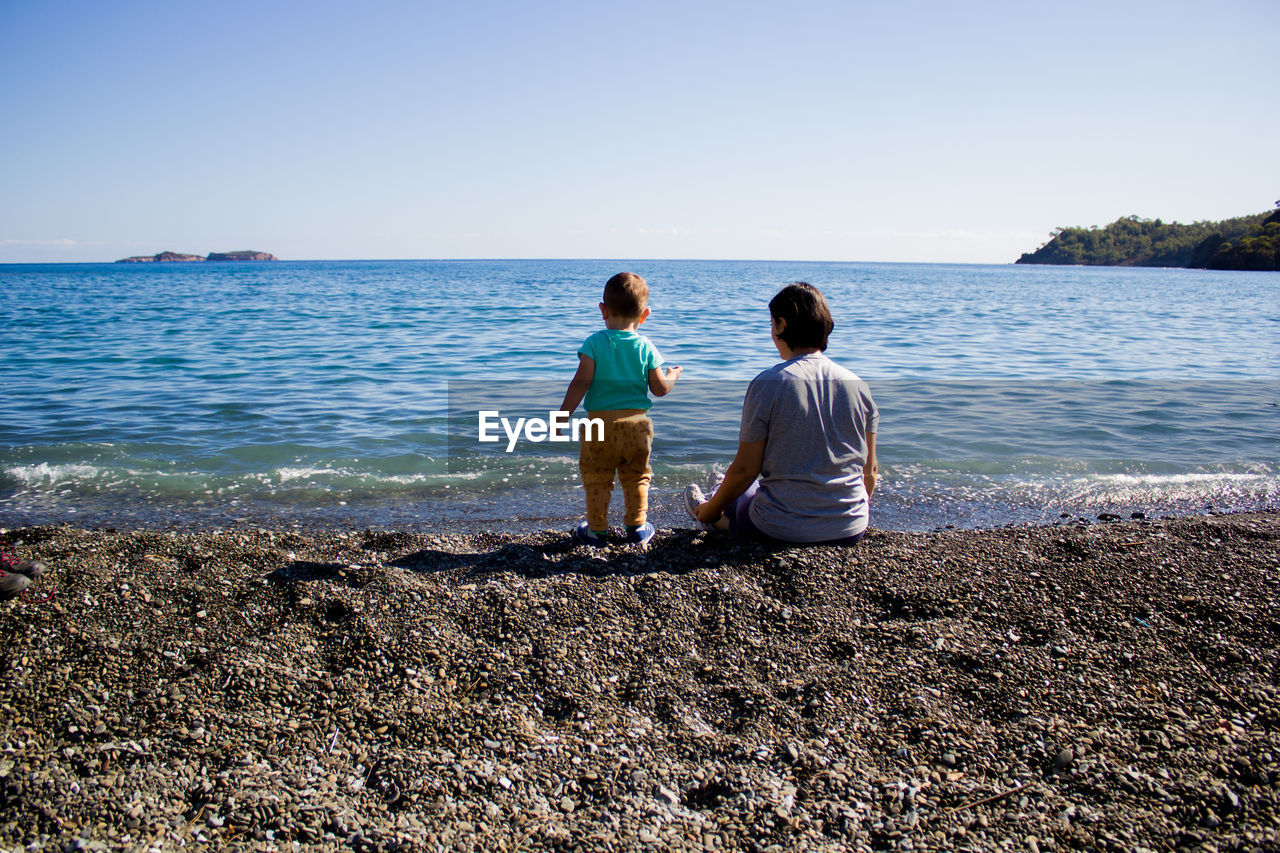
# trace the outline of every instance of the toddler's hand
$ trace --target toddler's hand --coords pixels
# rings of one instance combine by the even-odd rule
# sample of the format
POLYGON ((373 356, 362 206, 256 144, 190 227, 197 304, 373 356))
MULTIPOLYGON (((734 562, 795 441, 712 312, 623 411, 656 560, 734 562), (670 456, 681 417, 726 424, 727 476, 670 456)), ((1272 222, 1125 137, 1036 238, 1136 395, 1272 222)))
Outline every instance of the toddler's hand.
POLYGON ((675 366, 666 369, 666 378, 670 381, 674 381, 681 375, 683 368, 680 366, 675 366))

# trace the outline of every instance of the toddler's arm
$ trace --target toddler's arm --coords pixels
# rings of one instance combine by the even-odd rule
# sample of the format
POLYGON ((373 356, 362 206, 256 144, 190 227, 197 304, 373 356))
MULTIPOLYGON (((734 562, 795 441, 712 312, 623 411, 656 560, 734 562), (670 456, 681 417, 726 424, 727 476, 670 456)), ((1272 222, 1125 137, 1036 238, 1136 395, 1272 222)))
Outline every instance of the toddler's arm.
POLYGON ((648 385, 651 392, 657 397, 665 396, 671 391, 682 372, 682 367, 676 366, 662 370, 655 368, 651 368, 648 373, 648 385))
POLYGON ((577 371, 568 387, 560 409, 567 414, 572 414, 582 401, 594 378, 595 362, 590 356, 579 353, 580 362, 577 371))

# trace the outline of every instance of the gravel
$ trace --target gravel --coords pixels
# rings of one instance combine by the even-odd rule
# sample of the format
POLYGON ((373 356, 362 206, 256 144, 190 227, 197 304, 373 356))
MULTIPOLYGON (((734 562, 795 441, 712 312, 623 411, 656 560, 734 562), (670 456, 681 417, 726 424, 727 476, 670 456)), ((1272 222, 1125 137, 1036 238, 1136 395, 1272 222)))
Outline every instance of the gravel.
POLYGON ((208 844, 232 849, 1117 850, 1274 850, 1280 848, 1279 513, 1262 513, 921 534, 873 531, 857 548, 774 548, 686 530, 661 530, 649 550, 574 547, 564 532, 474 536, 382 531, 228 529, 194 533, 45 527, 0 531, 5 550, 51 567, 21 598, 0 604, 0 849, 170 849, 208 844))

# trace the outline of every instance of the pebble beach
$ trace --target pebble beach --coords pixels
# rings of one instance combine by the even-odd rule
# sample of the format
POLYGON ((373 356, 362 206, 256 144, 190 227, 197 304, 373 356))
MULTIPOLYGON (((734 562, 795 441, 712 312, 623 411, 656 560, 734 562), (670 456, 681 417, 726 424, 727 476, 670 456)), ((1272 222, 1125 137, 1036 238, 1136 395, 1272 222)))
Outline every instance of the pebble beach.
POLYGON ((1280 847, 1280 546, 1280 513, 1266 512, 929 533, 873 532, 854 549, 773 547, 690 530, 660 530, 649 550, 575 547, 564 532, 496 535, 329 529, 126 530, 37 527, 0 531, 4 551, 50 566, 22 597, 0 604, 0 849, 455 850, 1274 850, 1280 847))

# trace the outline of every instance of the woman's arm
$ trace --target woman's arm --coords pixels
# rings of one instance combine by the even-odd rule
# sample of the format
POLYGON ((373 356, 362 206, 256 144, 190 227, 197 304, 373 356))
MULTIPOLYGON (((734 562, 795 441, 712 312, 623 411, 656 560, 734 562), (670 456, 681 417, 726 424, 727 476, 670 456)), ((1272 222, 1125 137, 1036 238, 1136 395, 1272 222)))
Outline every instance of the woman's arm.
POLYGON ((584 354, 579 353, 580 360, 578 368, 566 391, 560 410, 570 415, 574 412, 583 399, 594 377, 595 363, 592 358, 584 354))
POLYGON ((709 525, 720 519, 733 501, 744 493, 760 474, 767 438, 757 441, 740 443, 734 459, 730 465, 723 481, 712 497, 697 509, 698 520, 709 525))
POLYGON ((878 476, 878 461, 876 451, 876 433, 870 433, 866 436, 868 448, 867 457, 863 469, 863 479, 868 499, 874 493, 878 476))

